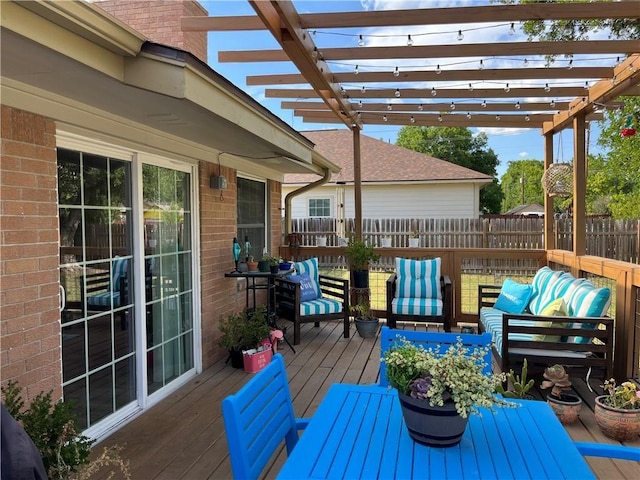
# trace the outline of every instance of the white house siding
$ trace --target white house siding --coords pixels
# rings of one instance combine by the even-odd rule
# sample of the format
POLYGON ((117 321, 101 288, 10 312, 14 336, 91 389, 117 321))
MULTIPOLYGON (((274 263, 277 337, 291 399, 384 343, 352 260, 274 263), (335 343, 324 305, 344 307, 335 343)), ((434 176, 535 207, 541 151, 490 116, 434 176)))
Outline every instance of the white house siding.
MULTIPOLYGON (((362 218, 476 218, 479 214, 479 186, 474 182, 464 183, 455 183, 362 185, 362 218)), ((345 217, 350 218, 355 217, 354 202, 354 185, 338 186, 331 184, 311 190, 293 198, 291 205, 292 218, 308 218, 308 200, 312 198, 330 198, 334 217, 339 217, 337 199, 339 187, 345 189, 345 217)), ((283 185, 283 199, 289 192, 294 191, 301 186, 283 185)))

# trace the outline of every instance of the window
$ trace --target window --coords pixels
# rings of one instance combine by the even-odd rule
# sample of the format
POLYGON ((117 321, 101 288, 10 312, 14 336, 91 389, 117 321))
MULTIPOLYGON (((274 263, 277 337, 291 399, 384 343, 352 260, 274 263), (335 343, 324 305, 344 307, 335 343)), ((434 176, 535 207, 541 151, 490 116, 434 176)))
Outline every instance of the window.
POLYGON ((309 217, 331 217, 331 202, 329 198, 324 198, 322 199, 309 199, 309 217))
POLYGON ((261 259, 263 250, 266 245, 266 230, 267 226, 266 221, 266 207, 267 203, 266 198, 266 182, 259 181, 238 177, 237 208, 238 227, 237 238, 242 248, 241 259, 246 256, 245 249, 245 242, 248 241, 251 246, 249 254, 257 260, 261 259))

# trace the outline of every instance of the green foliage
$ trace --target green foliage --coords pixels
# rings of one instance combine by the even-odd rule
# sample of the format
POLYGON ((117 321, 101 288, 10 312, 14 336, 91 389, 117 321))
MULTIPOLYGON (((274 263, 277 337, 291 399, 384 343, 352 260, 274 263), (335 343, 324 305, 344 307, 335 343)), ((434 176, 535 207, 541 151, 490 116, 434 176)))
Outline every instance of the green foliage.
POLYGON ((516 375, 514 371, 510 370, 508 377, 508 379, 514 390, 505 391, 502 385, 497 386, 497 392, 503 395, 503 397, 510 398, 525 398, 529 390, 534 386, 534 379, 527 380, 528 368, 527 359, 525 358, 523 362, 522 375, 516 375))
POLYGON ((640 409, 640 391, 635 383, 631 381, 627 381, 618 386, 617 386, 614 378, 606 380, 602 386, 606 392, 606 396, 602 399, 603 403, 613 408, 624 409, 640 409))
MULTIPOLYGON (((495 152, 487 146, 488 138, 484 133, 474 136, 470 129, 462 127, 428 127, 407 126, 400 128, 396 145, 419 152, 495 177, 499 160, 495 152)), ((480 193, 480 207, 484 213, 499 213, 502 199, 502 192, 496 179, 492 184, 483 187, 480 193)))
POLYGON ((261 340, 269 337, 270 333, 270 329, 266 322, 265 311, 264 307, 260 307, 252 311, 245 311, 228 315, 227 317, 221 320, 219 327, 222 335, 218 344, 228 350, 243 350, 255 348, 261 340))
POLYGON ((75 422, 76 417, 71 403, 59 401, 53 403, 52 392, 38 394, 32 401, 28 408, 24 408, 24 402, 20 396, 20 390, 15 382, 9 382, 6 387, 1 387, 5 405, 10 414, 23 425, 24 429, 31 438, 39 451, 49 478, 54 479, 64 479, 78 471, 80 466, 88 464, 92 445, 94 441, 82 435, 75 422))
POLYGON ((384 353, 382 361, 386 363, 386 372, 390 385, 406 396, 411 394, 411 385, 414 380, 427 379, 428 390, 421 398, 428 399, 432 406, 441 406, 448 397, 455 402, 457 412, 465 418, 472 413, 478 413, 478 407, 511 406, 516 405, 494 394, 497 388, 506 378, 504 374, 486 374, 482 372, 486 366, 484 359, 491 346, 471 349, 464 346, 460 338, 442 353, 439 346, 428 349, 401 338, 384 353))
POLYGON ((518 206, 533 203, 544 204, 544 194, 541 181, 544 170, 544 164, 541 160, 528 159, 526 160, 510 161, 506 170, 501 179, 501 183, 504 194, 502 209, 502 213, 518 206))
POLYGON ((370 261, 377 261, 380 257, 380 255, 376 254, 373 246, 368 245, 365 241, 357 238, 353 235, 351 235, 347 246, 345 249, 345 255, 349 262, 349 264, 353 270, 365 270, 370 261))

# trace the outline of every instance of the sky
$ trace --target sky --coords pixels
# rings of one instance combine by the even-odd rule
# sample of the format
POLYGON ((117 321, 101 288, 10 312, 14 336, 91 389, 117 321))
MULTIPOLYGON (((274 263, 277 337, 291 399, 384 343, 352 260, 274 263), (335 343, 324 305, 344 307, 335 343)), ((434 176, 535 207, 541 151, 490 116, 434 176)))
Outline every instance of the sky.
MULTIPOLYGON (((341 128, 347 128, 342 124, 316 124, 303 122, 301 118, 293 116, 293 111, 280 109, 282 99, 264 97, 265 86, 246 86, 246 75, 298 73, 293 63, 218 63, 218 51, 273 49, 280 47, 268 31, 257 32, 208 32, 209 65, 298 131, 341 128)), ((328 47, 356 44, 359 35, 363 33, 367 45, 395 45, 408 34, 412 35, 415 45, 426 44, 430 42, 452 43, 449 37, 459 29, 456 25, 419 26, 390 29, 343 29, 339 31, 318 32, 313 35, 316 45, 328 47)), ((499 178, 504 174, 510 161, 529 159, 544 160, 544 144, 540 128, 524 129, 472 128, 473 133, 485 132, 488 137, 488 145, 497 155, 500 162, 497 171, 499 178)), ((329 11, 353 11, 490 5, 491 0, 325 0, 320 2, 309 0, 293 0, 298 13, 329 11)), ((494 41, 505 41, 509 33, 504 26, 481 24, 463 24, 464 41, 488 43, 494 41)), ((256 15, 246 0, 200 0, 211 16, 236 15, 256 15)), ((570 162, 573 156, 573 134, 571 129, 567 129, 554 137, 554 156, 556 162, 570 162)), ((392 143, 396 142, 399 126, 365 125, 362 134, 392 143)), ((488 68, 522 67, 523 59, 484 59, 488 68)), ((401 67, 415 69, 436 67, 429 59, 414 60, 393 62, 401 67)), ((592 121, 588 139, 588 153, 599 153, 597 142, 599 131, 597 123, 592 121)), ((394 68, 383 60, 358 62, 360 71, 394 68)), ((353 64, 330 64, 331 71, 353 71, 353 64)), ((455 68, 460 59, 438 59, 443 68, 455 68)), ((582 61, 594 66, 600 59, 576 58, 576 63, 582 61)), ((525 41, 526 37, 516 25, 516 36, 525 41)), ((488 83, 476 83, 477 88, 496 87, 488 83)), ((532 65, 544 60, 529 58, 532 65)), ((602 59, 602 64, 611 65, 610 59, 602 59)), ((533 86, 523 81, 515 86, 533 86)), ((309 88, 304 85, 296 85, 292 88, 309 88)), ((565 81, 564 86, 576 85, 565 81)), ((344 88, 356 88, 353 84, 344 88)), ((464 65, 458 68, 472 68, 464 65)), ((514 40, 513 34, 508 40, 514 40)))

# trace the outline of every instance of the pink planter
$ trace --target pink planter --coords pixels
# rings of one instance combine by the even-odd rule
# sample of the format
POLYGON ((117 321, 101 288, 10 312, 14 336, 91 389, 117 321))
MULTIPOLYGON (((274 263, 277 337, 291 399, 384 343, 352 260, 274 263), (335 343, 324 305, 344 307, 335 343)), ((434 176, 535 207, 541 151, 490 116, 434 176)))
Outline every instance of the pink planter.
POLYGON ((270 363, 272 358, 272 351, 269 345, 269 348, 265 350, 261 351, 252 350, 248 351, 243 354, 244 364, 244 368, 245 372, 250 373, 255 373, 263 369, 266 365, 270 363))

